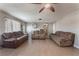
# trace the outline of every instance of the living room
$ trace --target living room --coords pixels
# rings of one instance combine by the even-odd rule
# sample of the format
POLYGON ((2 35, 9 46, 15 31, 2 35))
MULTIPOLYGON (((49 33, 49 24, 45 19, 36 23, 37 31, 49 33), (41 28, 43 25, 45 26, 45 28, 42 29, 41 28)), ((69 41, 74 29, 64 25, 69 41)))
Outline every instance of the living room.
POLYGON ((47 3, 37 3, 39 4, 35 3, 10 3, 12 4, 7 3, 4 3, 0 4, 0 47, 1 45, 0 52, 1 52, 0 55, 5 56, 3 55, 11 56, 15 56, 13 55, 17 56, 21 55, 25 56, 30 55, 35 56, 33 55, 38 56, 40 56, 45 55, 43 56, 50 55, 50 56, 57 55, 79 55, 79 36, 78 38, 79 32, 78 34, 79 30, 78 25, 79 25, 78 18, 79 20, 78 14, 79 16, 79 4, 77 3, 49 3, 51 4, 47 3), (61 53, 62 52, 64 53, 61 53))

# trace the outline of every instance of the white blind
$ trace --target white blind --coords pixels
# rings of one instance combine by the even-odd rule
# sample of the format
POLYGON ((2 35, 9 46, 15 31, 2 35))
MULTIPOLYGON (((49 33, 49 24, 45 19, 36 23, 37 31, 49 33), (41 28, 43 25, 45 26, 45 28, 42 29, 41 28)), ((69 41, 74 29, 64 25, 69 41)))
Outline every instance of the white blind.
POLYGON ((21 26, 20 22, 19 22, 12 20, 13 27, 13 31, 21 31, 21 26))
POLYGON ((6 18, 5 25, 5 32, 12 32, 12 28, 11 25, 12 27, 11 22, 12 24, 11 20, 6 18))
POLYGON ((17 21, 11 19, 5 18, 6 19, 5 24, 5 32, 10 32, 17 31, 21 31, 21 23, 17 21))

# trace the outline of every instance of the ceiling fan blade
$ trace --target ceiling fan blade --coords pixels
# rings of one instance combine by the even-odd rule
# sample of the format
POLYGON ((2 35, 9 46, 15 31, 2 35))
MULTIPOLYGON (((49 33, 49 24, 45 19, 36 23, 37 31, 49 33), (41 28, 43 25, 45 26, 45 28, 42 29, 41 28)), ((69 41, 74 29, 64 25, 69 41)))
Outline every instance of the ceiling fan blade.
POLYGON ((51 5, 50 10, 53 12, 55 12, 54 6, 53 8, 51 5))
POLYGON ((39 13, 43 11, 45 8, 46 7, 44 7, 40 9, 39 12, 39 13))

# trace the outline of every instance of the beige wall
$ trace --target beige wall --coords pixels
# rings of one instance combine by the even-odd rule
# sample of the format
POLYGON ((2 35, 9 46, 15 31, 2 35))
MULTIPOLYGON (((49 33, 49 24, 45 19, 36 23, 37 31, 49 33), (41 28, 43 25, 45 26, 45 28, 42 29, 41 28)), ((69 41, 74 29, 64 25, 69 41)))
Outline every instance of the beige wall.
POLYGON ((64 31, 71 32, 75 33, 76 37, 75 35, 75 41, 74 46, 78 48, 79 48, 79 10, 75 11, 69 14, 59 21, 56 22, 55 25, 56 26, 55 31, 64 31))
POLYGON ((48 30, 48 34, 53 33, 53 23, 49 23, 48 30))

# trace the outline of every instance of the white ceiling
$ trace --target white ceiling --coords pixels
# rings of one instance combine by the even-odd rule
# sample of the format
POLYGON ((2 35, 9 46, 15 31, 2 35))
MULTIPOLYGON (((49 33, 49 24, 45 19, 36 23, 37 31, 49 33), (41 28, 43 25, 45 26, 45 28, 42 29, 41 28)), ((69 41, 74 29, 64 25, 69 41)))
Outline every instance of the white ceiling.
POLYGON ((66 4, 62 3, 64 4, 60 3, 61 4, 57 3, 59 4, 52 4, 52 6, 54 6, 56 11, 54 12, 56 13, 49 11, 51 10, 46 9, 41 13, 39 13, 40 8, 45 4, 29 4, 25 3, 27 4, 23 3, 12 3, 14 4, 10 3, 11 4, 6 3, 8 4, 0 4, 0 9, 1 9, 16 17, 24 21, 29 22, 56 22, 54 21, 59 20, 63 15, 63 17, 68 14, 77 10, 78 8, 79 10, 79 4, 66 4), (41 18, 43 19, 39 21, 38 19, 41 18))

